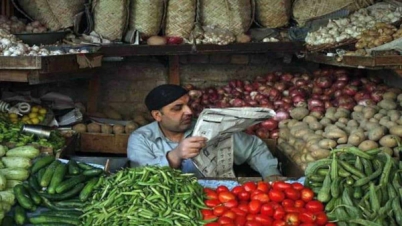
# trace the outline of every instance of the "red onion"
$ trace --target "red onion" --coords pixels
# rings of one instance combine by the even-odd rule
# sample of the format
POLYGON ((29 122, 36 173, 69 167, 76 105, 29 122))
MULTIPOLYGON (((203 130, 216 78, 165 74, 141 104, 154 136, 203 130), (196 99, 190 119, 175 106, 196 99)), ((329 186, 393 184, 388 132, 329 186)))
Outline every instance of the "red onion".
POLYGON ((333 87, 336 87, 338 89, 343 89, 347 84, 347 82, 345 81, 339 81, 339 80, 333 84, 333 87))
POLYGON ((256 90, 258 90, 261 85, 262 87, 263 83, 255 81, 255 82, 252 83, 253 88, 256 90))
MULTIPOLYGON (((289 103, 284 102, 282 106, 283 109, 287 111, 291 110, 292 109, 292 105, 293 104, 289 103)), ((304 102, 300 102, 299 105, 302 103, 306 103, 304 102)))
POLYGON ((261 77, 262 76, 257 76, 254 81, 256 82, 260 82, 265 83, 266 82, 265 78, 261 77))
POLYGON ((343 93, 347 95, 352 96, 356 95, 356 94, 358 90, 359 89, 355 86, 348 84, 350 85, 346 85, 343 90, 343 93))
POLYGON ((360 86, 361 84, 361 83, 360 79, 356 78, 352 79, 349 83, 350 85, 355 86, 360 86))
POLYGON ((316 86, 317 86, 321 88, 328 88, 332 86, 332 82, 330 78, 328 77, 320 76, 322 77, 318 77, 315 82, 316 86))
POLYGON ((298 104, 302 102, 305 102, 306 101, 305 97, 300 95, 295 95, 297 96, 294 96, 293 95, 292 100, 294 104, 294 106, 299 106, 298 104))
POLYGON ((279 121, 286 120, 284 119, 289 119, 290 117, 290 115, 288 111, 282 110, 278 110, 277 112, 276 110, 276 115, 274 116, 274 120, 279 121))
POLYGON ((282 97, 282 99, 281 99, 284 103, 288 103, 291 104, 292 102, 292 101, 291 97, 282 97))
POLYGON ((265 98, 262 99, 258 101, 260 104, 272 104, 272 102, 265 98))
POLYGON ((276 76, 274 75, 276 74, 270 73, 265 77, 265 81, 270 82, 274 82, 278 80, 278 77, 276 76))
POLYGON ((311 76, 308 74, 305 73, 301 75, 302 79, 307 80, 305 81, 310 81, 311 80, 311 76))
POLYGON ((314 76, 316 77, 321 75, 321 70, 315 70, 313 73, 314 76))
POLYGON ((245 103, 242 99, 236 98, 234 99, 233 99, 229 102, 230 104, 231 105, 235 107, 241 107, 245 105, 245 103))
POLYGON ((273 104, 271 103, 268 103, 264 104, 260 104, 260 107, 265 108, 274 109, 275 108, 273 104))
POLYGON ((330 69, 324 69, 321 71, 321 75, 326 76, 330 75, 332 73, 330 69))
POLYGON ((236 88, 236 80, 231 80, 233 81, 229 81, 229 86, 232 88, 236 88))
POLYGON ((354 96, 354 100, 357 102, 362 101, 360 100, 371 99, 371 95, 368 92, 364 91, 361 91, 357 92, 354 96))
POLYGON ((324 108, 327 109, 334 106, 333 105, 331 102, 332 101, 324 101, 324 108))
POLYGON ((254 88, 251 84, 248 84, 244 86, 244 90, 247 91, 251 92, 252 90, 253 92, 254 88))
POLYGON ((246 101, 246 105, 247 104, 254 107, 257 106, 258 106, 258 102, 253 100, 248 100, 250 101, 246 101))
POLYGON ((324 107, 324 102, 322 100, 316 99, 309 99, 308 102, 308 109, 313 109, 315 107, 324 107))
POLYGON ((300 96, 305 97, 305 91, 303 89, 295 87, 291 87, 293 88, 289 89, 289 96, 293 98, 295 96, 300 96))
POLYGON ((241 80, 236 80, 236 87, 239 88, 243 88, 244 86, 244 82, 241 80))
POLYGON ((318 98, 324 101, 327 101, 331 99, 330 96, 326 95, 322 95, 318 98))
POLYGON ((268 139, 269 137, 269 131, 265 128, 261 128, 263 127, 259 128, 255 131, 255 133, 259 138, 264 139, 268 139))
POLYGON ((345 73, 341 73, 343 74, 337 74, 336 77, 335 77, 337 81, 339 81, 348 82, 349 80, 349 76, 345 73))
POLYGON ((382 82, 382 79, 376 76, 370 76, 369 79, 371 82, 378 84, 382 82))
POLYGON ((349 104, 350 103, 355 103, 354 99, 352 97, 345 95, 340 96, 339 98, 337 98, 339 105, 349 104))
POLYGON ((312 94, 322 94, 323 93, 323 89, 317 86, 314 86, 312 89, 312 94))
POLYGON ((376 90, 376 84, 372 82, 369 82, 364 85, 364 86, 367 91, 372 92, 375 90, 376 90))
POLYGON ((279 129, 276 129, 272 131, 271 130, 269 138, 272 139, 278 139, 279 137, 279 129))
POLYGON ((295 83, 295 85, 301 87, 299 86, 307 85, 307 81, 303 79, 299 78, 295 81, 294 85, 295 83))
POLYGON ((262 99, 266 99, 266 97, 265 97, 261 94, 257 94, 256 96, 255 94, 254 100, 259 101, 264 100, 262 99))
POLYGON ((375 91, 371 93, 371 97, 374 102, 380 102, 383 98, 384 91, 380 91, 378 90, 376 91, 375 91))
POLYGON ((203 105, 209 105, 210 103, 208 99, 203 99, 202 102, 203 105))
POLYGON ((223 89, 225 92, 226 93, 231 93, 232 89, 229 85, 225 86, 224 85, 223 89))
POLYGON ((273 130, 277 128, 278 126, 278 121, 277 121, 272 118, 269 119, 262 122, 261 123, 261 127, 265 128, 269 130, 273 130))
POLYGON ((282 91, 283 91, 287 88, 285 83, 283 82, 278 82, 274 84, 274 86, 277 90, 282 91))
POLYGON ((190 90, 189 93, 188 93, 191 99, 197 99, 201 97, 202 96, 202 92, 198 90, 190 90))
POLYGON ((293 78, 294 76, 293 75, 289 73, 286 73, 282 75, 281 78, 283 81, 287 81, 290 82, 293 78))
POLYGON ((360 78, 361 83, 364 84, 366 84, 371 81, 367 78, 360 78))
POLYGON ((343 91, 341 90, 336 90, 334 93, 334 97, 336 98, 342 95, 343 95, 343 91))
POLYGON ((358 105, 369 106, 375 106, 376 104, 373 100, 369 99, 365 99, 358 101, 358 105))
POLYGON ((308 110, 312 111, 310 112, 315 112, 324 113, 325 112, 325 108, 320 106, 315 106, 317 107, 314 107, 308 110))
POLYGON ((274 101, 273 105, 276 107, 280 107, 283 106, 284 103, 283 100, 276 100, 278 101, 274 101))

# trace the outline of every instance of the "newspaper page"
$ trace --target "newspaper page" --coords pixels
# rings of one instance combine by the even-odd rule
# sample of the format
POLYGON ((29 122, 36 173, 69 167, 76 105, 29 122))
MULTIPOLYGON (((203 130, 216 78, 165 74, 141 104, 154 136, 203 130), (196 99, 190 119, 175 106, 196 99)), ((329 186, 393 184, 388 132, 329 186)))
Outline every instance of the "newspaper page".
POLYGON ((206 147, 201 150, 200 154, 192 159, 194 164, 204 177, 227 178, 234 178, 233 164, 234 160, 233 145, 232 134, 236 132, 240 132, 251 126, 259 123, 276 115, 272 109, 266 108, 259 108, 247 107, 245 108, 232 108, 218 109, 212 108, 203 110, 197 121, 193 131, 193 136, 202 136, 208 139, 206 147))

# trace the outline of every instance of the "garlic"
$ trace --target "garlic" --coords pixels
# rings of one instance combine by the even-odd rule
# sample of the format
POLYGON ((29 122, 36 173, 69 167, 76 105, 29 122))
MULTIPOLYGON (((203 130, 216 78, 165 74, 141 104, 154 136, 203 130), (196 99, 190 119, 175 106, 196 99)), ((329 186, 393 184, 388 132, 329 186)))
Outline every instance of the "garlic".
POLYGON ((10 56, 11 54, 11 52, 7 50, 3 52, 3 56, 10 56))

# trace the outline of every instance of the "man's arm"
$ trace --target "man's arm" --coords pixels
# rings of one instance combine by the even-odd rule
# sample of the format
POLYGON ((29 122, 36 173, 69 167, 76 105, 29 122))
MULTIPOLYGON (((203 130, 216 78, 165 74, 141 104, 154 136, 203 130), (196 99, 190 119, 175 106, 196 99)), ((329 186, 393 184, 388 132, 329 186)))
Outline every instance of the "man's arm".
POLYGON ((272 154, 269 150, 266 144, 260 139, 258 137, 246 134, 242 132, 238 133, 234 133, 233 136, 235 164, 242 164, 246 162, 255 170, 261 174, 263 178, 274 175, 280 175, 278 168, 278 161, 272 154))

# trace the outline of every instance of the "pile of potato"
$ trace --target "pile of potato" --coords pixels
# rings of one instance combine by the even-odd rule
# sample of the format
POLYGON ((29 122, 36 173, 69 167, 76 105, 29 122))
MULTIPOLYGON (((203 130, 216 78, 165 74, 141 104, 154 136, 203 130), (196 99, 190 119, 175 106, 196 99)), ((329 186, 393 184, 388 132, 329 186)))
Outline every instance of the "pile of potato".
POLYGON ((293 160, 304 170, 307 164, 316 160, 328 157, 331 149, 354 146, 364 151, 376 148, 381 148, 383 152, 395 156, 399 155, 399 148, 402 135, 402 114, 401 110, 402 104, 402 94, 398 94, 392 92, 388 92, 383 95, 383 100, 376 105, 368 106, 356 105, 352 111, 341 108, 328 108, 325 114, 319 114, 315 112, 310 112, 305 108, 299 107, 292 110, 291 115, 292 119, 281 121, 279 125, 280 131, 278 142, 278 147, 293 160))
POLYGON ((140 126, 136 122, 132 121, 125 125, 121 125, 117 124, 113 125, 98 123, 95 122, 87 124, 87 125, 82 123, 74 125, 72 129, 78 133, 86 133, 84 132, 92 133, 113 134, 130 134, 138 128, 140 126))

